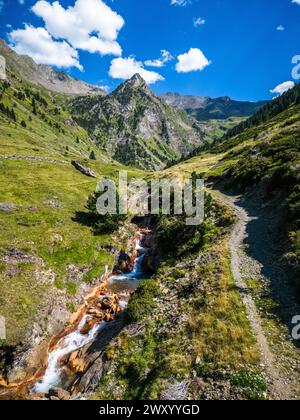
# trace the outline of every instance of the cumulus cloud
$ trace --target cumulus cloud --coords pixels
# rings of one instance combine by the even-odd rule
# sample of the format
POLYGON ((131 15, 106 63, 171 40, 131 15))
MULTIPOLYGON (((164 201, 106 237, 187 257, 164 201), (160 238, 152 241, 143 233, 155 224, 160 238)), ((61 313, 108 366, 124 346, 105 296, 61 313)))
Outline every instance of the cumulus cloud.
MULTIPOLYGON (((291 89, 295 86, 295 83, 292 81, 287 81, 280 84, 270 91, 272 93, 276 94, 281 95, 287 91, 291 89)), ((299 0, 299 4, 300 2, 300 0, 299 0)))
POLYGON ((205 56, 201 50, 197 48, 192 48, 186 53, 182 54, 177 57, 178 58, 178 62, 176 65, 176 71, 179 73, 186 73, 194 71, 201 71, 206 67, 212 63, 205 57, 205 56))
POLYGON ((81 70, 84 70, 79 61, 78 52, 65 41, 55 41, 47 31, 45 28, 36 28, 29 25, 25 25, 25 29, 20 29, 12 31, 9 36, 10 38, 11 46, 18 54, 29 55, 39 64, 46 64, 64 68, 75 67, 81 70))
POLYGON ((126 80, 132 77, 138 73, 145 80, 147 84, 153 84, 160 80, 164 80, 163 76, 156 72, 147 70, 143 67, 143 63, 136 60, 132 57, 127 58, 117 58, 112 60, 109 72, 109 74, 112 78, 126 80))
POLYGON ((148 60, 143 63, 147 66, 160 68, 165 66, 166 63, 174 59, 174 58, 171 54, 171 53, 166 50, 162 49, 164 50, 161 50, 161 54, 160 58, 153 60, 148 60))
POLYGON ((279 25, 276 29, 278 30, 276 31, 281 31, 281 32, 285 30, 285 27, 283 25, 279 25))
POLYGON ((47 31, 55 38, 67 40, 74 48, 84 50, 93 53, 97 52, 104 56, 109 54, 119 56, 122 52, 121 47, 117 41, 118 34, 124 25, 124 19, 101 0, 76 0, 74 6, 70 6, 66 9, 57 1, 51 4, 44 0, 39 0, 32 8, 33 12, 44 20, 47 31))
POLYGON ((205 24, 206 23, 205 19, 204 19, 200 17, 196 18, 194 20, 194 27, 198 27, 205 24))
POLYGON ((292 3, 296 3, 296 4, 300 5, 300 0, 292 0, 292 3))

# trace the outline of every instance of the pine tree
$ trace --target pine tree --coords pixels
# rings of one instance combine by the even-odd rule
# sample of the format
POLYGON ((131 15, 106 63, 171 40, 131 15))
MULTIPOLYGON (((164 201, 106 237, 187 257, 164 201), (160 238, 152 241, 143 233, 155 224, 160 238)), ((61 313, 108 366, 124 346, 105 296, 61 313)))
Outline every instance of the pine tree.
POLYGON ((96 160, 96 156, 94 151, 93 150, 90 154, 89 158, 91 159, 89 160, 96 160))

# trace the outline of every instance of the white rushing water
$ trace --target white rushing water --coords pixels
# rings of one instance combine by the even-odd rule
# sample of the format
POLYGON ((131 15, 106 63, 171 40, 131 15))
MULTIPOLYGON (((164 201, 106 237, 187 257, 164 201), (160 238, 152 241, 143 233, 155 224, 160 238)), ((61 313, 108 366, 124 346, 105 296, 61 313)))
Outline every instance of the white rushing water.
POLYGON ((37 383, 34 388, 34 392, 47 392, 53 387, 59 384, 61 375, 61 369, 59 366, 59 362, 61 358, 83 347, 94 340, 99 332, 103 327, 105 323, 98 324, 93 327, 88 334, 82 335, 80 332, 84 325, 85 325, 87 316, 84 316, 77 330, 63 338, 58 348, 49 354, 48 365, 46 372, 42 381, 37 383))
POLYGON ((138 285, 138 280, 142 280, 144 278, 144 274, 142 266, 146 255, 147 249, 142 246, 141 243, 144 237, 144 235, 140 234, 140 239, 136 240, 136 245, 135 249, 141 254, 136 258, 132 271, 129 273, 124 274, 115 276, 112 276, 109 281, 110 285, 111 284, 118 282, 123 282, 129 279, 133 280, 134 281, 130 284, 135 287, 138 285))
MULTIPOLYGON (((56 349, 49 354, 48 365, 43 379, 34 386, 33 392, 39 392, 47 393, 52 388, 60 384, 61 376, 63 367, 60 366, 60 360, 64 357, 80 349, 94 340, 95 340, 99 333, 108 323, 104 322, 95 325, 89 332, 90 333, 84 335, 80 333, 86 322, 88 315, 85 315, 76 330, 65 337, 59 342, 56 349)), ((136 250, 141 254, 136 259, 133 269, 130 273, 119 276, 112 276, 108 282, 112 284, 116 282, 123 282, 126 280, 130 282, 131 286, 137 287, 143 275, 142 265, 147 249, 140 244, 144 237, 144 236, 140 234, 140 238, 136 242, 136 250)), ((125 298, 118 302, 122 309, 125 309, 127 305, 126 294, 122 294, 118 295, 125 298)))

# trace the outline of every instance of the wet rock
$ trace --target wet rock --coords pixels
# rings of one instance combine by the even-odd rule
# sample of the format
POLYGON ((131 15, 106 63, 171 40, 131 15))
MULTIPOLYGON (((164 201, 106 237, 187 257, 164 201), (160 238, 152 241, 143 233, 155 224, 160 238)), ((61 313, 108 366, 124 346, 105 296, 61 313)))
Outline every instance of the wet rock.
POLYGON ((35 393, 37 394, 32 394, 28 397, 25 399, 30 400, 36 401, 41 400, 46 400, 47 398, 46 394, 44 393, 35 393))
POLYGON ((94 307, 90 307, 87 312, 89 315, 95 315, 97 311, 96 310, 94 307))
POLYGON ((112 318, 111 314, 107 313, 106 313, 104 317, 104 319, 107 323, 108 322, 112 320, 112 318))
POLYGON ((103 299, 101 304, 102 308, 102 309, 107 310, 108 308, 108 310, 112 309, 113 304, 111 300, 108 298, 104 298, 106 299, 103 299))
POLYGON ((83 373, 85 370, 85 364, 83 360, 79 359, 74 359, 69 362, 69 366, 72 371, 78 373, 83 373))
POLYGON ((55 396, 51 396, 49 399, 49 400, 54 401, 60 401, 60 399, 59 398, 55 396))
POLYGON ((71 396, 69 392, 60 388, 56 387, 53 387, 49 392, 49 398, 54 397, 58 398, 60 400, 68 400, 70 397, 71 396))
POLYGON ((72 164, 79 172, 88 177, 96 178, 96 174, 90 169, 84 166, 77 161, 71 161, 72 164))
POLYGON ((7 213, 5 214, 10 214, 17 210, 18 208, 19 207, 11 203, 0 203, 0 212, 7 213))

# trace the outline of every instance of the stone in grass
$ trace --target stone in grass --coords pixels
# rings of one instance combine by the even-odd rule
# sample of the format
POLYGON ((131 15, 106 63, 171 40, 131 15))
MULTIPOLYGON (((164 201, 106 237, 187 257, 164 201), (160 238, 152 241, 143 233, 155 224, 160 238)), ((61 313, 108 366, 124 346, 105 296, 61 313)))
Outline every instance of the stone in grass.
POLYGON ((18 209, 18 206, 15 205, 11 203, 0 203, 0 212, 2 212, 8 214, 12 213, 18 209))
POLYGON ((90 169, 84 166, 77 161, 72 161, 72 164, 75 168, 76 169, 84 175, 88 177, 96 178, 96 174, 90 169))
POLYGON ((60 209, 60 210, 64 209, 64 206, 60 203, 58 201, 52 200, 47 200, 42 204, 44 204, 51 207, 55 209, 60 209))

